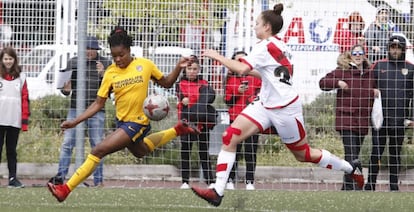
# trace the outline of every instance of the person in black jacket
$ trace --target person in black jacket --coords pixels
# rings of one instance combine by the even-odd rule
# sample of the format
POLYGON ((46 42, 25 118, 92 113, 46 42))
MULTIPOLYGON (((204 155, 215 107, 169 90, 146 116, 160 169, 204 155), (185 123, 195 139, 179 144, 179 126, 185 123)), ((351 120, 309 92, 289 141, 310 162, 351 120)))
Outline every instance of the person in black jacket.
MULTIPOLYGON (((255 77, 247 75, 241 75, 228 70, 228 74, 226 80, 224 100, 228 108, 230 123, 234 122, 237 116, 242 112, 245 107, 256 99, 260 90, 261 80, 255 77)), ((244 142, 237 145, 236 155, 236 159, 232 169, 229 175, 228 181, 226 185, 226 189, 233 190, 235 189, 235 183, 237 180, 237 174, 239 161, 244 157, 246 166, 245 177, 245 182, 246 190, 255 190, 254 184, 255 176, 257 152, 259 141, 259 134, 255 134, 245 139, 244 142)), ((238 51, 233 54, 232 59, 238 61, 243 57, 248 55, 243 51, 238 51)))
POLYGON ((180 120, 183 119, 187 120, 192 124, 197 126, 201 133, 197 135, 184 135, 180 136, 181 146, 181 168, 182 182, 181 189, 189 189, 191 164, 191 152, 193 144, 197 142, 199 151, 198 152, 199 158, 203 173, 203 176, 207 185, 213 186, 214 180, 209 155, 209 133, 216 123, 216 116, 217 116, 215 108, 211 105, 215 99, 215 92, 213 88, 209 86, 207 81, 200 76, 201 67, 197 58, 193 56, 196 60, 187 66, 181 79, 177 85, 178 109, 178 116, 180 120))
POLYGON ((365 186, 365 190, 375 190, 375 186, 379 169, 379 162, 386 146, 388 138, 389 165, 389 187, 391 191, 398 191, 398 177, 400 166, 400 154, 404 139, 405 131, 404 120, 409 116, 409 103, 413 96, 413 79, 414 65, 405 60, 406 46, 406 38, 401 35, 394 35, 390 37, 388 45, 388 59, 382 60, 374 64, 373 69, 376 80, 377 86, 381 93, 384 120, 382 127, 378 130, 372 129, 372 150, 369 163, 369 172, 367 184, 365 186))

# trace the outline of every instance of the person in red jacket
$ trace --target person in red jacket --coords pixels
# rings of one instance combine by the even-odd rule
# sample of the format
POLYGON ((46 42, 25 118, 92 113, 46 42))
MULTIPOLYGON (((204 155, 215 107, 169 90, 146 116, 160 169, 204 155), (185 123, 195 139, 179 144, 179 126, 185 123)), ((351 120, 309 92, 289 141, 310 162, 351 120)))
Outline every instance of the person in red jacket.
POLYGON ((342 29, 338 31, 338 36, 335 36, 334 44, 336 42, 339 46, 340 53, 343 53, 351 50, 351 47, 357 44, 359 44, 365 46, 365 40, 363 32, 365 27, 365 22, 363 18, 359 12, 355 11, 349 15, 348 20, 348 25, 346 29, 342 29))
POLYGON ((28 92, 25 74, 24 74, 19 66, 16 51, 10 47, 5 47, 0 54, 1 61, 0 72, 0 111, 2 111, 2 116, 0 120, 0 155, 1 155, 4 142, 6 143, 7 158, 9 174, 9 187, 22 188, 25 186, 17 179, 16 170, 17 172, 17 151, 16 151, 20 130, 27 131, 28 129, 28 120, 30 114, 28 92))
MULTIPOLYGON (((255 99, 260 90, 261 80, 255 77, 247 75, 239 75, 229 70, 226 82, 224 99, 229 108, 228 110, 230 119, 230 123, 232 123, 245 107, 255 99)), ((236 172, 238 165, 238 161, 244 156, 246 163, 246 169, 245 178, 246 190, 254 190, 254 177, 256 166, 256 157, 259 135, 255 134, 247 138, 244 142, 237 145, 236 156, 236 160, 230 173, 226 187, 227 189, 232 190, 234 189, 234 183, 236 179, 236 172), (244 153, 241 151, 244 146, 244 153)), ((238 51, 233 54, 232 59, 238 61, 242 57, 247 55, 247 53, 243 51, 238 51)))
POLYGON ((191 152, 194 142, 197 142, 199 150, 198 152, 199 158, 203 173, 203 176, 207 185, 214 185, 214 180, 209 155, 209 134, 214 125, 214 122, 216 115, 215 109, 210 104, 214 102, 215 95, 214 91, 208 86, 208 82, 202 78, 200 74, 201 68, 199 61, 196 56, 191 56, 195 59, 185 69, 183 76, 176 87, 178 100, 178 114, 179 120, 183 119, 187 120, 192 124, 197 126, 201 133, 197 135, 184 135, 180 136, 181 146, 181 168, 182 182, 181 189, 189 189, 190 173, 191 166, 190 164, 191 152))
MULTIPOLYGON (((369 70, 370 64, 365 54, 364 47, 359 44, 352 46, 351 52, 346 52, 340 55, 337 61, 338 67, 324 76, 319 82, 320 88, 325 91, 337 90, 335 114, 336 115, 335 128, 341 135, 344 149, 345 160, 350 162, 358 158, 365 137, 368 133, 370 125, 370 116, 372 108, 372 104, 375 97, 379 96, 379 91, 376 86, 373 72, 369 70)), ((340 190, 359 190, 350 176, 345 174, 342 189, 340 190)))

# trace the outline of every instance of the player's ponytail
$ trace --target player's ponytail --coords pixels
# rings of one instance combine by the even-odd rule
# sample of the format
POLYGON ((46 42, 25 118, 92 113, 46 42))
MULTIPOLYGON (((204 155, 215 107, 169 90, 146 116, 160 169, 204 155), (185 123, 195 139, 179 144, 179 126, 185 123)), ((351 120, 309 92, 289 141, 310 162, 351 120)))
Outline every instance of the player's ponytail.
POLYGON ((277 3, 279 4, 274 5, 273 10, 276 15, 280 16, 284 8, 283 9, 283 4, 281 3, 277 3))

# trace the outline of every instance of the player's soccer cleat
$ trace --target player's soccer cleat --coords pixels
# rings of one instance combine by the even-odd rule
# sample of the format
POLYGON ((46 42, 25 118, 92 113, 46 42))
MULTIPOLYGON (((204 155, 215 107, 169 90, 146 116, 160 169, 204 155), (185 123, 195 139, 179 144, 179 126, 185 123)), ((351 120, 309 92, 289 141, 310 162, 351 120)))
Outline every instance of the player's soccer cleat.
POLYGON ((360 163, 359 159, 356 159, 352 161, 351 164, 353 168, 353 170, 351 174, 350 175, 352 179, 356 182, 358 188, 363 189, 364 185, 364 177, 363 175, 361 161, 360 163))
POLYGON ((191 125, 187 122, 188 121, 184 119, 180 121, 174 126, 174 128, 177 134, 177 136, 185 135, 190 134, 200 134, 200 132, 197 127, 191 125))
POLYGON ((69 188, 66 184, 56 185, 55 185, 52 183, 48 182, 47 185, 47 186, 49 190, 52 194, 59 202, 63 202, 67 197, 70 193, 71 192, 69 188))
POLYGON ((192 190, 196 195, 205 200, 212 205, 216 207, 218 207, 221 203, 223 196, 218 195, 214 188, 210 188, 204 189, 196 187, 191 187, 192 190))

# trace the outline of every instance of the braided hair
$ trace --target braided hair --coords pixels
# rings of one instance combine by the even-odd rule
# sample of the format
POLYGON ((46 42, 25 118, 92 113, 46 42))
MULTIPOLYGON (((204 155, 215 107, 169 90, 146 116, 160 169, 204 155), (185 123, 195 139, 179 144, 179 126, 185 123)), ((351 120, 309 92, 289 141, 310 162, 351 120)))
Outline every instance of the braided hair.
POLYGON ((116 26, 111 32, 109 37, 108 38, 108 42, 110 46, 110 48, 117 46, 121 46, 121 45, 127 48, 129 48, 132 46, 133 40, 131 36, 120 26, 116 26))

